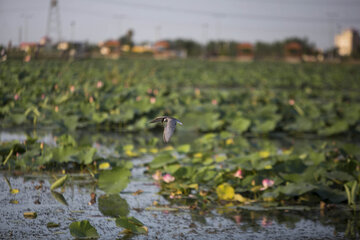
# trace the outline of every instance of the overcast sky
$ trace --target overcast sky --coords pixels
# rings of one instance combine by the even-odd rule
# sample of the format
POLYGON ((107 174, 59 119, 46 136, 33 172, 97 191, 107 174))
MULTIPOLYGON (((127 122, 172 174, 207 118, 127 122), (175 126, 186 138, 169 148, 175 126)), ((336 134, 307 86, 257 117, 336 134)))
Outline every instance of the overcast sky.
MULTIPOLYGON (((94 43, 109 39, 116 39, 130 28, 134 30, 134 39, 136 43, 161 39, 187 38, 202 42, 213 40, 233 40, 241 42, 250 42, 263 41, 270 42, 292 36, 305 37, 322 49, 332 46, 334 35, 347 28, 360 29, 360 0, 180 0, 58 0, 61 26, 61 39, 66 40, 87 41, 94 43)), ((7 44, 10 39, 16 46, 20 41, 37 41, 46 34, 46 29, 50 0, 0 0, 0 44, 7 44)), ((56 24, 54 24, 50 35, 57 39, 56 24)))

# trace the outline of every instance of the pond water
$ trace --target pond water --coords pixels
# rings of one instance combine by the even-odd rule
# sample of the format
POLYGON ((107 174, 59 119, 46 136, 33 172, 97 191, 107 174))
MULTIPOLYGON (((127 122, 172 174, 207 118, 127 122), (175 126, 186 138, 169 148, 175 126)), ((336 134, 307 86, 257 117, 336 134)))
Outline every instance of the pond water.
MULTIPOLYGON (((0 173, 0 216, 0 239, 68 239, 72 237, 69 230, 69 225, 73 222, 87 219, 96 229, 102 239, 128 238, 135 239, 279 239, 325 239, 358 238, 360 220, 358 212, 350 210, 341 205, 335 205, 326 209, 320 209, 320 206, 303 206, 279 208, 266 208, 253 206, 235 207, 214 206, 210 209, 199 211, 192 210, 187 206, 169 202, 159 194, 159 188, 145 171, 144 164, 152 161, 152 156, 146 156, 132 160, 134 165, 130 183, 116 198, 120 201, 129 215, 141 220, 148 229, 148 235, 125 235, 120 233, 123 229, 116 226, 114 219, 106 215, 99 203, 99 199, 103 197, 105 193, 97 188, 92 177, 87 173, 82 172, 72 173, 65 187, 51 193, 50 186, 54 175, 61 175, 53 172, 35 172, 29 173, 4 171, 0 173), (37 212, 37 217, 33 219, 25 218, 23 212, 37 212), (9 193, 9 182, 13 189, 18 189, 20 193, 14 194, 9 193), (96 194, 96 201, 90 204, 92 192, 96 194), (49 222, 60 224, 56 227, 46 227, 49 222)), ((89 135, 83 134, 80 141, 93 141, 93 146, 97 147, 98 151, 105 156, 113 153, 114 146, 132 137, 111 135, 89 135)), ((0 142, 15 140, 26 140, 26 134, 22 132, 15 132, 3 131, 0 135, 0 142)), ((45 132, 38 132, 40 141, 55 145, 54 134, 45 132)), ((276 144, 285 144, 292 139, 283 139, 276 144)), ((297 141, 299 145, 308 143, 305 139, 297 141)))

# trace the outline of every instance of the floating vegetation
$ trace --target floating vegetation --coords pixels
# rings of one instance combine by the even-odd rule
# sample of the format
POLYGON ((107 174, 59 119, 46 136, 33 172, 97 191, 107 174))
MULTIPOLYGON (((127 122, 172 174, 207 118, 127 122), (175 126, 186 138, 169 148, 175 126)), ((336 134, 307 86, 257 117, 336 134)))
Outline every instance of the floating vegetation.
POLYGON ((300 64, 296 65, 284 63, 263 63, 205 62, 196 60, 161 62, 150 60, 121 59, 121 61, 93 60, 69 63, 58 61, 31 62, 26 64, 16 61, 8 61, 0 65, 0 95, 0 127, 35 126, 55 127, 70 131, 77 129, 92 128, 108 130, 122 130, 136 132, 157 127, 145 124, 155 116, 161 114, 181 117, 184 124, 184 130, 193 130, 201 132, 217 132, 226 130, 239 134, 250 133, 254 135, 261 135, 276 132, 285 132, 291 134, 311 133, 321 136, 329 136, 360 131, 360 106, 358 97, 360 72, 357 65, 300 64))
POLYGON ((76 238, 85 239, 99 238, 99 235, 96 230, 90 223, 88 220, 82 220, 84 221, 75 222, 71 223, 69 227, 71 235, 76 238))
MULTIPOLYGON (((163 61, 122 59, 121 61, 93 60, 69 63, 59 61, 22 63, 15 61, 3 62, 0 67, 0 128, 30 128, 35 131, 22 140, 0 142, 0 170, 19 173, 40 172, 51 174, 50 187, 42 184, 31 188, 35 191, 48 191, 59 206, 68 209, 71 205, 70 199, 63 193, 78 179, 92 190, 87 194, 86 207, 97 207, 101 215, 118 227, 120 234, 149 234, 148 226, 144 225, 131 210, 152 212, 152 214, 189 211, 195 220, 202 223, 206 222, 204 214, 212 210, 229 217, 240 225, 242 215, 252 219, 254 228, 270 226, 273 218, 267 216, 255 217, 258 213, 267 212, 310 211, 316 208, 321 211, 338 208, 356 212, 359 208, 360 152, 357 140, 360 132, 359 69, 357 65, 337 65, 311 64, 211 62, 187 60, 163 61), (144 156, 150 160, 141 163, 148 181, 152 181, 167 202, 131 209, 122 194, 131 181, 135 163, 144 156), (165 145, 159 140, 161 127, 149 124, 149 120, 161 115, 168 115, 180 118, 184 125, 173 138, 170 145, 165 145), (54 133, 52 144, 38 136, 36 130, 50 128, 54 133), (100 131, 114 132, 119 136, 116 140, 96 135, 100 131), (90 130, 94 133, 81 138, 77 135, 90 130), (302 139, 304 143, 297 147, 298 139, 302 139), (137 134, 129 137, 125 134, 130 132, 137 134), (277 139, 284 144, 276 144, 277 139), (311 137, 314 141, 306 142, 311 137), (336 141, 341 138, 346 142, 336 141), (261 219, 258 224, 254 219, 261 219)), ((70 234, 76 238, 101 238, 92 219, 84 220, 85 209, 70 209, 68 219, 70 234)), ((21 204, 22 187, 14 186, 4 176, 11 198, 6 203, 21 204)), ((346 235, 356 236, 357 232, 353 228, 356 217, 349 218, 346 235)), ((138 199, 148 191, 143 187, 131 190, 131 198, 138 199)), ((25 218, 36 218, 38 214, 29 208, 24 214, 25 218)), ((60 223, 49 222, 47 228, 58 228, 60 223)), ((40 207, 43 202, 37 197, 32 202, 40 207)), ((196 224, 191 223, 189 228, 196 228, 196 224)), ((52 234, 64 234, 59 231, 52 234)))

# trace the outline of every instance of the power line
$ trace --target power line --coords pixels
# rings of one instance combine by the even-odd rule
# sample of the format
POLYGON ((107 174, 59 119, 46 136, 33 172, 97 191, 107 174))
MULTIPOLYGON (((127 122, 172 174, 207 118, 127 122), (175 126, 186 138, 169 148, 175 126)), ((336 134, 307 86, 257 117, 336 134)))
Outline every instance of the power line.
POLYGON ((140 3, 137 3, 119 0, 113 1, 115 0, 107 0, 107 2, 111 2, 113 4, 131 7, 141 8, 146 10, 150 10, 174 12, 180 12, 188 14, 202 15, 211 17, 220 18, 230 18, 253 19, 260 20, 285 21, 283 20, 291 21, 300 22, 298 21, 309 22, 319 21, 326 22, 332 21, 341 22, 360 22, 360 18, 317 18, 311 17, 289 16, 280 16, 257 14, 242 14, 228 13, 213 11, 186 9, 176 8, 168 6, 156 5, 140 3))
MULTIPOLYGON (((134 8, 134 7, 143 9, 148 10, 159 11, 176 12, 195 15, 199 15, 206 16, 214 18, 229 18, 244 19, 260 21, 278 21, 285 22, 283 21, 302 22, 306 23, 323 22, 337 22, 335 23, 344 22, 360 22, 360 18, 353 18, 345 17, 347 18, 335 17, 313 17, 291 16, 278 16, 274 15, 254 14, 250 14, 228 13, 212 11, 199 10, 185 9, 175 8, 167 6, 154 5, 148 4, 138 3, 122 1, 115 1, 109 0, 106 2, 112 2, 109 4, 120 4, 125 7, 134 8)), ((24 9, 18 9, 8 9, 0 10, 0 13, 7 14, 14 12, 24 12, 24 9)), ((85 12, 82 10, 77 10, 69 9, 66 11, 79 12, 85 12)), ((43 10, 37 9, 26 9, 26 11, 41 11, 43 10)), ((92 14, 97 15, 102 14, 97 11, 92 11, 92 14)), ((103 15, 109 15, 109 13, 103 13, 103 15)))

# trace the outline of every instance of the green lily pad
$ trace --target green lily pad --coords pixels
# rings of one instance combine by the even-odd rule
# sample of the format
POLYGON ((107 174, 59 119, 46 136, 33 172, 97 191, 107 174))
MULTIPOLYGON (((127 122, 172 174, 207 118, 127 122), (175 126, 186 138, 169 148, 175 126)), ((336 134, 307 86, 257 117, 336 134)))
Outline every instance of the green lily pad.
POLYGON ((129 214, 129 207, 126 200, 122 198, 117 194, 112 194, 110 195, 103 195, 98 198, 98 204, 99 210, 103 215, 111 217, 126 216, 129 214))
POLYGON ((231 185, 227 183, 222 183, 224 184, 219 185, 216 189, 217 194, 219 199, 222 200, 230 200, 234 198, 235 193, 234 189, 231 185))
POLYGON ((155 157, 151 163, 149 164, 151 168, 159 168, 167 164, 169 164, 177 161, 177 159, 172 155, 168 152, 163 152, 165 153, 161 153, 155 157))
POLYGON ((76 155, 72 156, 71 157, 72 160, 79 163, 87 165, 93 162, 93 158, 97 150, 95 149, 97 148, 89 147, 84 147, 80 149, 80 150, 76 155))
POLYGON ((178 147, 177 146, 177 151, 180 153, 187 153, 189 152, 191 148, 190 144, 186 144, 182 145, 178 147))
POLYGON ((321 128, 318 132, 320 135, 329 136, 338 134, 344 132, 348 130, 349 126, 347 122, 348 121, 343 120, 339 120, 332 125, 326 128, 322 129, 321 128))
POLYGON ((282 193, 288 196, 299 196, 310 191, 314 190, 316 187, 310 184, 306 183, 290 183, 285 186, 281 186, 279 190, 282 193))
POLYGON ((99 234, 98 234, 96 229, 92 226, 88 220, 84 220, 82 221, 74 222, 70 224, 69 228, 72 236, 80 239, 84 239, 99 238, 99 234))
POLYGON ((66 175, 62 177, 57 180, 51 185, 50 190, 53 190, 62 186, 63 186, 66 181, 68 177, 68 175, 66 175))
POLYGON ((98 181, 99 188, 109 194, 115 194, 120 192, 127 187, 131 173, 129 169, 122 167, 117 167, 110 170, 105 170, 100 172, 99 177, 99 183, 98 181))
POLYGON ((148 232, 147 227, 144 226, 144 224, 135 218, 133 217, 118 217, 116 220, 116 225, 120 227, 124 228, 131 233, 140 234, 145 234, 148 232))
POLYGON ((235 118, 231 123, 228 128, 231 131, 233 131, 240 134, 246 131, 249 127, 251 123, 251 121, 245 118, 239 117, 237 118, 235 118))
POLYGON ((56 200, 60 203, 64 205, 68 206, 68 204, 66 200, 62 194, 58 192, 54 191, 51 191, 51 194, 54 198, 56 200))

